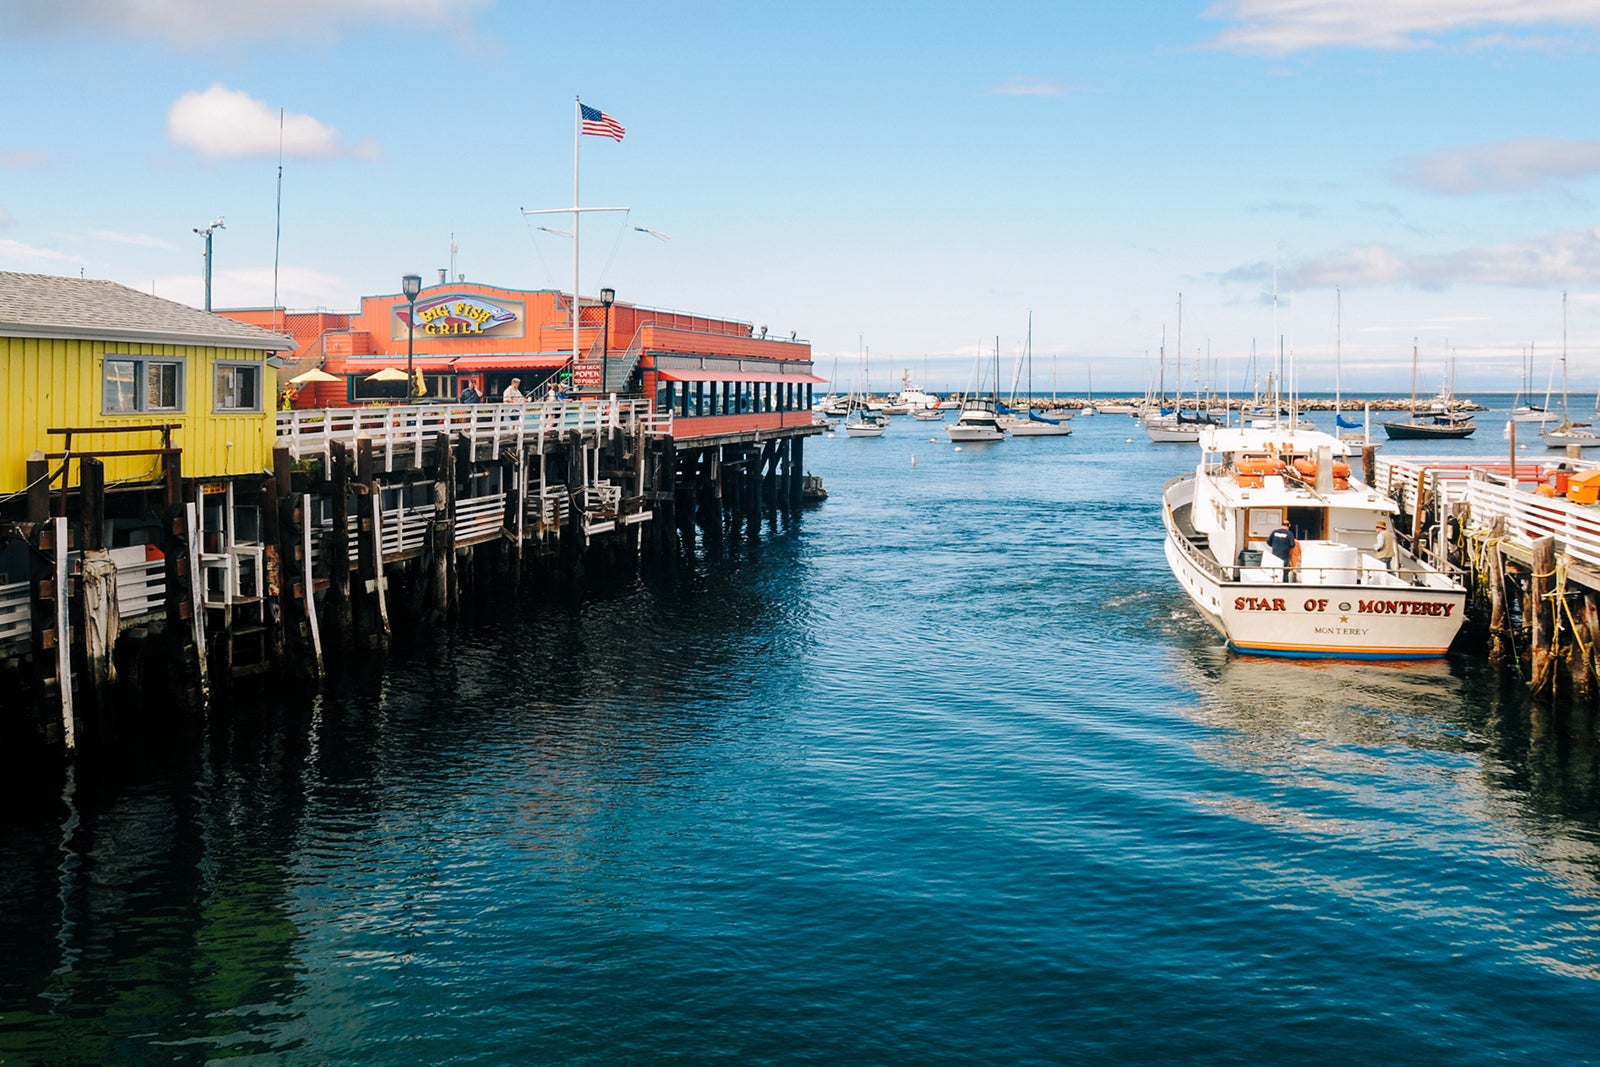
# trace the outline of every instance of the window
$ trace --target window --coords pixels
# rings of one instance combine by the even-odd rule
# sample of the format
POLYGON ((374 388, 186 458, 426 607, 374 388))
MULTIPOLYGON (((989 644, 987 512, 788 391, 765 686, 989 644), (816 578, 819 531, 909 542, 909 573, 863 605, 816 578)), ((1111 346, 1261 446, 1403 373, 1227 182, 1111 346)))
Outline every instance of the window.
POLYGON ((262 366, 252 363, 218 362, 215 369, 215 410, 221 412, 258 412, 262 410, 261 380, 262 376, 262 366))
POLYGON ((156 359, 107 354, 103 361, 103 411, 107 414, 133 413, 151 411, 182 411, 184 361, 171 359, 156 359))

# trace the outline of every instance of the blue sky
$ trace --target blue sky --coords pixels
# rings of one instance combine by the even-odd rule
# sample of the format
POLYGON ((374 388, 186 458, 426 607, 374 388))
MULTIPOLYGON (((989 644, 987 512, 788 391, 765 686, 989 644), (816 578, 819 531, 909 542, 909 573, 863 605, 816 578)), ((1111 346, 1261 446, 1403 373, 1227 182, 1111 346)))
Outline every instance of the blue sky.
POLYGON ((281 108, 284 116, 279 302, 292 309, 355 309, 361 296, 396 291, 401 274, 451 267, 473 280, 524 288, 571 288, 571 239, 535 229, 571 225, 520 211, 571 205, 574 96, 623 122, 625 140, 581 139, 581 202, 631 207, 630 214, 586 216, 581 287, 650 306, 725 315, 810 339, 821 373, 852 377, 865 347, 875 388, 890 388, 905 368, 937 389, 967 384, 978 352, 999 345, 1007 379, 1033 311, 1034 387, 1068 390, 1139 391, 1153 374, 1165 332, 1169 382, 1177 377, 1179 293, 1186 391, 1207 350, 1215 389, 1245 390, 1252 344, 1265 368, 1281 335, 1304 391, 1333 389, 1336 346, 1347 391, 1409 391, 1413 337, 1420 347, 1421 391, 1437 389, 1453 356, 1459 391, 1515 390, 1530 344, 1540 392, 1561 350, 1564 290, 1572 392, 1600 389, 1600 137, 1595 127, 1600 0, 1231 0, 1126 4, 550 4, 447 0, 2 0, 10 85, 28 88, 0 119, 0 269, 108 278, 198 306, 204 298, 199 228, 216 218, 213 306, 272 304, 281 108))

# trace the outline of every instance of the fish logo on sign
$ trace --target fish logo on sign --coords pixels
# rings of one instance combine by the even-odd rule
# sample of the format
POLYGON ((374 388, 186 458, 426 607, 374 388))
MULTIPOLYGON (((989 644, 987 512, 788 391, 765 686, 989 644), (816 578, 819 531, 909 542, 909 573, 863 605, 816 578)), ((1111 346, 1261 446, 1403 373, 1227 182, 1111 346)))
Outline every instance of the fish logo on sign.
MULTIPOLYGON (((446 296, 416 305, 416 324, 424 333, 435 336, 460 336, 481 334, 517 320, 517 315, 512 311, 471 296, 446 296)), ((410 326, 409 313, 405 308, 396 308, 396 315, 402 325, 410 326)))

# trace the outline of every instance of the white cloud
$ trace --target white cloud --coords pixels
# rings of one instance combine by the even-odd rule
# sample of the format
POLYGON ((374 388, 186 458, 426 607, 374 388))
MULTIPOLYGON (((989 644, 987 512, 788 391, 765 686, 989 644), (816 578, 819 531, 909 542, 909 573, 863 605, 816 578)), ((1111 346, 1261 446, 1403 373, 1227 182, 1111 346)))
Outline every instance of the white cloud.
POLYGON ((130 35, 159 39, 186 49, 225 40, 252 43, 273 39, 324 43, 337 39, 343 32, 370 23, 385 22, 416 26, 468 28, 472 14, 489 0, 225 0, 24 0, 19 9, 8 11, 8 32, 13 35, 75 36, 90 33, 120 37, 130 35))
POLYGON ((1067 90, 1065 85, 1049 79, 1026 77, 1017 77, 1004 84, 988 90, 991 94, 1029 96, 1062 96, 1067 90))
POLYGON ((167 134, 170 142, 194 149, 209 158, 249 157, 274 158, 279 153, 280 135, 283 153, 291 158, 375 157, 379 151, 370 140, 348 147, 337 131, 308 115, 284 112, 280 129, 280 112, 240 91, 230 89, 218 82, 203 91, 186 93, 169 108, 167 134))
POLYGON ((42 262, 53 263, 76 263, 80 261, 76 257, 52 250, 28 245, 12 240, 0 239, 0 265, 23 266, 42 262))
POLYGON ((1397 183, 1440 193, 1460 194, 1515 192, 1551 187, 1564 179, 1581 178, 1600 173, 1600 140, 1585 140, 1527 137, 1418 154, 1398 160, 1390 168, 1397 183))
POLYGON ((1552 39, 1571 45, 1556 29, 1600 31, 1600 0, 1218 0, 1205 14, 1232 24, 1212 41, 1215 46, 1235 51, 1283 54, 1318 48, 1339 47, 1390 50, 1416 49, 1450 43, 1473 47, 1547 47, 1552 39))
MULTIPOLYGON (((1600 285, 1600 229, 1530 239, 1520 242, 1415 256, 1385 245, 1369 245, 1283 266, 1279 273, 1280 291, 1391 286, 1405 286, 1425 290, 1442 290, 1458 285, 1545 289, 1600 285)), ((1257 263, 1236 268, 1224 275, 1225 282, 1264 283, 1270 280, 1270 265, 1257 263)))

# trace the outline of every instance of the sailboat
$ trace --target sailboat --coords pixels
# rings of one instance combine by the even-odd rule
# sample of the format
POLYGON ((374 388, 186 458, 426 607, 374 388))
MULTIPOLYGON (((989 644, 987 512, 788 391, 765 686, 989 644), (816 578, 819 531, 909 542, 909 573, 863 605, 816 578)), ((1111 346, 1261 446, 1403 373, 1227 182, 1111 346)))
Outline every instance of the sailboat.
POLYGON ((1348 445, 1379 447, 1371 436, 1371 404, 1364 405, 1364 416, 1361 422, 1346 419, 1343 414, 1342 403, 1342 293, 1336 293, 1336 364, 1334 405, 1336 436, 1348 445))
MULTIPOLYGON (((1028 387, 1025 413, 1014 410, 998 413, 998 421, 1003 430, 1015 437, 1054 436, 1066 436, 1072 433, 1071 427, 1063 420, 1047 418, 1033 411, 1032 402, 1031 363, 1031 310, 1028 317, 1028 329, 1025 347, 1025 356, 1028 372, 1028 387)), ((1016 403, 1016 376, 1014 376, 1012 391, 1012 406, 1016 403)))
POLYGON ((1511 412, 1512 422, 1531 422, 1544 423, 1556 420, 1556 414, 1550 410, 1550 400, 1552 389, 1554 370, 1554 364, 1552 364, 1543 406, 1532 403, 1531 381, 1533 364, 1534 345, 1530 344, 1524 355, 1524 364, 1522 386, 1514 400, 1511 412))
MULTIPOLYGON (((1093 399, 1092 376, 1092 366, 1087 371, 1087 384, 1086 401, 1080 413, 1087 416, 1095 416, 1098 412, 1093 399)), ((1054 384, 1054 356, 1052 362, 1052 381, 1054 384)))
MULTIPOLYGON (((1540 436, 1547 448, 1565 448, 1570 447, 1587 448, 1600 446, 1600 434, 1596 434, 1588 423, 1572 423, 1568 415, 1567 370, 1567 296, 1564 291, 1562 300, 1563 318, 1563 329, 1561 362, 1563 390, 1562 395, 1562 421, 1557 427, 1542 429, 1540 436)), ((1596 403, 1600 406, 1600 396, 1596 403)))
POLYGON ((1180 292, 1178 299, 1177 349, 1178 353, 1174 405, 1170 412, 1164 408, 1164 340, 1161 351, 1161 363, 1162 385, 1155 413, 1147 413, 1143 419, 1146 432, 1153 443, 1192 443, 1198 441, 1203 428, 1220 425, 1207 414, 1186 415, 1182 409, 1181 388, 1182 362, 1181 334, 1182 320, 1182 301, 1180 292))
POLYGON ((1471 416, 1455 412, 1452 407, 1453 397, 1447 385, 1432 404, 1425 418, 1418 418, 1416 394, 1417 344, 1414 337, 1412 368, 1412 391, 1409 417, 1404 420, 1386 420, 1382 424, 1388 437, 1392 439, 1463 439, 1474 433, 1477 427, 1471 416))
POLYGON ((952 442, 991 442, 1003 440, 1005 432, 998 422, 998 383, 999 355, 998 338, 996 338, 994 396, 986 398, 981 393, 981 370, 974 368, 978 386, 968 393, 962 403, 962 407, 956 423, 945 428, 952 442))
POLYGON ((858 393, 853 391, 848 404, 849 410, 844 425, 845 433, 851 437, 878 437, 884 434, 889 424, 888 415, 879 407, 869 402, 867 390, 868 377, 865 351, 863 347, 861 374, 862 390, 858 393))

